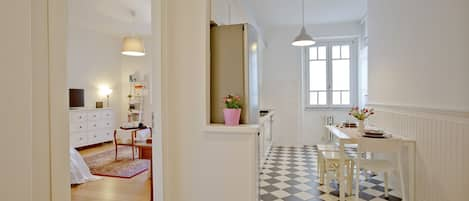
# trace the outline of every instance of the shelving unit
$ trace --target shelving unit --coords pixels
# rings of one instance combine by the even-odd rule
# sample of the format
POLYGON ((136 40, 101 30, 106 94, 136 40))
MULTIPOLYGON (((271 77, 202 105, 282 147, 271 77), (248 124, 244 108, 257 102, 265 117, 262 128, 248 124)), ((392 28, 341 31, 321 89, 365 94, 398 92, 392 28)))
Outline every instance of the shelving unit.
POLYGON ((130 92, 128 98, 129 98, 128 117, 128 122, 143 122, 144 104, 145 88, 145 84, 142 82, 130 82, 129 86, 130 88, 130 92))

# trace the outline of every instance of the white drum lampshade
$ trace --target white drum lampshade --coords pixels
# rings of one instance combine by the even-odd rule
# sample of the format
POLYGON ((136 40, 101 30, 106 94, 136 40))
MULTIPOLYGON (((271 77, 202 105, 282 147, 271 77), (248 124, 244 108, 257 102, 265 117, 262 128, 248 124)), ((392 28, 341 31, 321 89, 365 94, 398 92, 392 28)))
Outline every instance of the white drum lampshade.
POLYGON ((121 53, 124 55, 131 56, 145 56, 145 52, 144 43, 142 39, 138 37, 132 37, 134 36, 130 37, 124 37, 123 42, 122 49, 121 53))

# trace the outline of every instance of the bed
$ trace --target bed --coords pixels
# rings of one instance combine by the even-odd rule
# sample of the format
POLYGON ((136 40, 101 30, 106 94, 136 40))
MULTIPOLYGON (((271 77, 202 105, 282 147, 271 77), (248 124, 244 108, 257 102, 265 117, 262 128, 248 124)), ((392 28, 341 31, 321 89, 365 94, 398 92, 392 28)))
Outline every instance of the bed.
POLYGON ((71 180, 71 184, 82 184, 87 182, 99 180, 101 178, 100 177, 92 175, 87 165, 80 154, 74 148, 70 148, 70 168, 71 180))

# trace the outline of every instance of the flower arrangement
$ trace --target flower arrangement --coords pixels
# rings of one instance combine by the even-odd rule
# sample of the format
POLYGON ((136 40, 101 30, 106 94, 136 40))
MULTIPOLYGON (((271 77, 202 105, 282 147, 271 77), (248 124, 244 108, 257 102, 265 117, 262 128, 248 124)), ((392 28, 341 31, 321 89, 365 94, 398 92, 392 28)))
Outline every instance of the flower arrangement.
POLYGON ((241 107, 241 100, 240 96, 235 96, 231 94, 227 95, 229 96, 224 97, 224 101, 226 108, 233 109, 240 109, 241 107))
POLYGON ((359 107, 354 107, 350 110, 349 115, 354 117, 358 120, 363 121, 369 117, 374 114, 374 109, 372 108, 367 108, 359 109, 359 107))

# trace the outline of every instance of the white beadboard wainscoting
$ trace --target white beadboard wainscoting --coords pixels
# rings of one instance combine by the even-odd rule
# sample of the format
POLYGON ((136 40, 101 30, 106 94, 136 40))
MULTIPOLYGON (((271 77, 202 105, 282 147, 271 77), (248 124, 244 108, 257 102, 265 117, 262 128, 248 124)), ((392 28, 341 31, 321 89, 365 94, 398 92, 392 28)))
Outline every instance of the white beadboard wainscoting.
POLYGON ((369 119, 368 125, 378 126, 389 132, 415 139, 416 143, 416 201, 464 201, 469 200, 469 112, 461 112, 398 106, 372 104, 368 106, 375 108, 377 114, 369 119))

